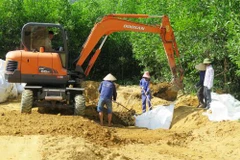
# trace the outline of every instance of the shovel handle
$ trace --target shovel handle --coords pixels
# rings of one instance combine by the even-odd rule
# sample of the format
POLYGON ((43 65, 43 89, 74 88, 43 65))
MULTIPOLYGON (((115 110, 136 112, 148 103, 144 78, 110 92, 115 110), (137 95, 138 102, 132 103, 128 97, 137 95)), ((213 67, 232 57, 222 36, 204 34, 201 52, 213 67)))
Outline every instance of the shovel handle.
POLYGON ((151 102, 144 89, 142 89, 145 95, 151 106, 150 108, 152 108, 152 106, 151 102))
POLYGON ((118 102, 117 102, 113 100, 113 102, 121 106, 129 111, 131 109, 129 109, 123 105, 118 102))

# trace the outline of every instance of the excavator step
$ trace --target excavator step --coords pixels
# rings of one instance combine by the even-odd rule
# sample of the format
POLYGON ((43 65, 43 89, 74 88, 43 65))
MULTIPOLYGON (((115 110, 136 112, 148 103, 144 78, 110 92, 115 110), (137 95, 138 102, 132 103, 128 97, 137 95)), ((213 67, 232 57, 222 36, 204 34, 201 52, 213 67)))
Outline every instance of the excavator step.
POLYGON ((61 96, 45 96, 45 100, 54 100, 59 101, 63 100, 63 97, 61 96))

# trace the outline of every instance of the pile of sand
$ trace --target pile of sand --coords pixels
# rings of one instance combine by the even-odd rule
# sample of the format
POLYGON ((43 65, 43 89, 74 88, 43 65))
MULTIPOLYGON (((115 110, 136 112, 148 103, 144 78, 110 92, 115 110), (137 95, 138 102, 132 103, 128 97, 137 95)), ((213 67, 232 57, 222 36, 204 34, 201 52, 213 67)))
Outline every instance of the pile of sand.
MULTIPOLYGON (((152 102, 153 106, 157 105, 174 103, 175 105, 173 120, 170 130, 157 129, 153 130, 131 126, 126 127, 119 123, 115 123, 112 127, 100 126, 96 109, 99 93, 98 95, 97 89, 100 83, 89 81, 85 83, 86 89, 87 104, 85 117, 74 116, 60 112, 40 114, 37 108, 34 108, 32 114, 20 114, 19 109, 20 103, 20 99, 0 104, 0 153, 2 159, 22 159, 26 160, 35 159, 47 159, 51 160, 64 159, 74 160, 80 159, 93 160, 91 159, 121 160, 140 159, 138 160, 155 159, 167 159, 171 160, 188 159, 239 159, 240 124, 238 121, 210 122, 207 117, 202 115, 204 110, 196 108, 197 104, 197 97, 194 95, 178 95, 166 88, 167 84, 160 84, 152 85, 153 97, 152 102)), ((125 106, 129 109, 135 109, 139 114, 141 111, 141 99, 139 86, 123 86, 117 85, 118 96, 117 101, 125 106)), ((125 110, 115 103, 112 109, 117 110, 125 110)))

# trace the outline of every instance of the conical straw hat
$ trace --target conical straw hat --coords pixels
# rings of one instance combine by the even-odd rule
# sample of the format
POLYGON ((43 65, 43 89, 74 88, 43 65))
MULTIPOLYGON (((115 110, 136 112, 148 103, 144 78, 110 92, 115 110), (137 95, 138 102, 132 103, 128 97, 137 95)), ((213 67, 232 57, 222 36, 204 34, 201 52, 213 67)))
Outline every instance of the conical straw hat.
POLYGON ((195 68, 200 71, 205 71, 206 70, 206 66, 202 63, 200 63, 196 65, 195 68))
POLYGON ((113 75, 109 73, 107 76, 105 76, 103 80, 112 81, 118 80, 113 76, 113 75))
POLYGON ((142 77, 146 78, 150 78, 150 76, 149 71, 146 71, 143 75, 142 77))
POLYGON ((205 64, 211 64, 212 63, 210 59, 209 58, 205 58, 203 62, 205 64))

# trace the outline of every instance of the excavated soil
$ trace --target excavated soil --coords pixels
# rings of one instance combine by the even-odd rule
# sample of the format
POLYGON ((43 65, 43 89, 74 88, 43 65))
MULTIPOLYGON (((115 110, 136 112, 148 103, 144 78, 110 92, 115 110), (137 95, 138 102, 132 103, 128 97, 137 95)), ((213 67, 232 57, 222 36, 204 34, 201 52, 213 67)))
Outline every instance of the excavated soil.
MULTIPOLYGON (((158 160, 162 159, 175 160, 190 160, 194 159, 223 160, 228 160, 239 159, 240 125, 239 121, 210 122, 207 117, 201 114, 206 111, 197 108, 197 97, 193 95, 186 95, 172 91, 169 84, 165 83, 151 85, 153 95, 152 106, 162 105, 175 104, 173 120, 169 130, 160 129, 152 130, 130 126, 124 126, 119 117, 114 117, 112 127, 105 126, 100 126, 96 109, 99 94, 97 90, 99 82, 88 81, 85 83, 86 91, 86 116, 73 116, 71 111, 67 110, 52 110, 44 113, 40 113, 40 108, 34 108, 31 114, 21 114, 19 110, 20 102, 20 96, 16 99, 0 104, 0 151, 1 159, 8 160, 33 160, 56 160, 60 159, 69 160, 103 160, 158 160)), ((117 101, 122 105, 113 104, 113 108, 115 112, 125 112, 129 109, 135 110, 137 114, 141 114, 141 105, 140 90, 139 86, 123 86, 117 85, 118 96, 117 101)))

